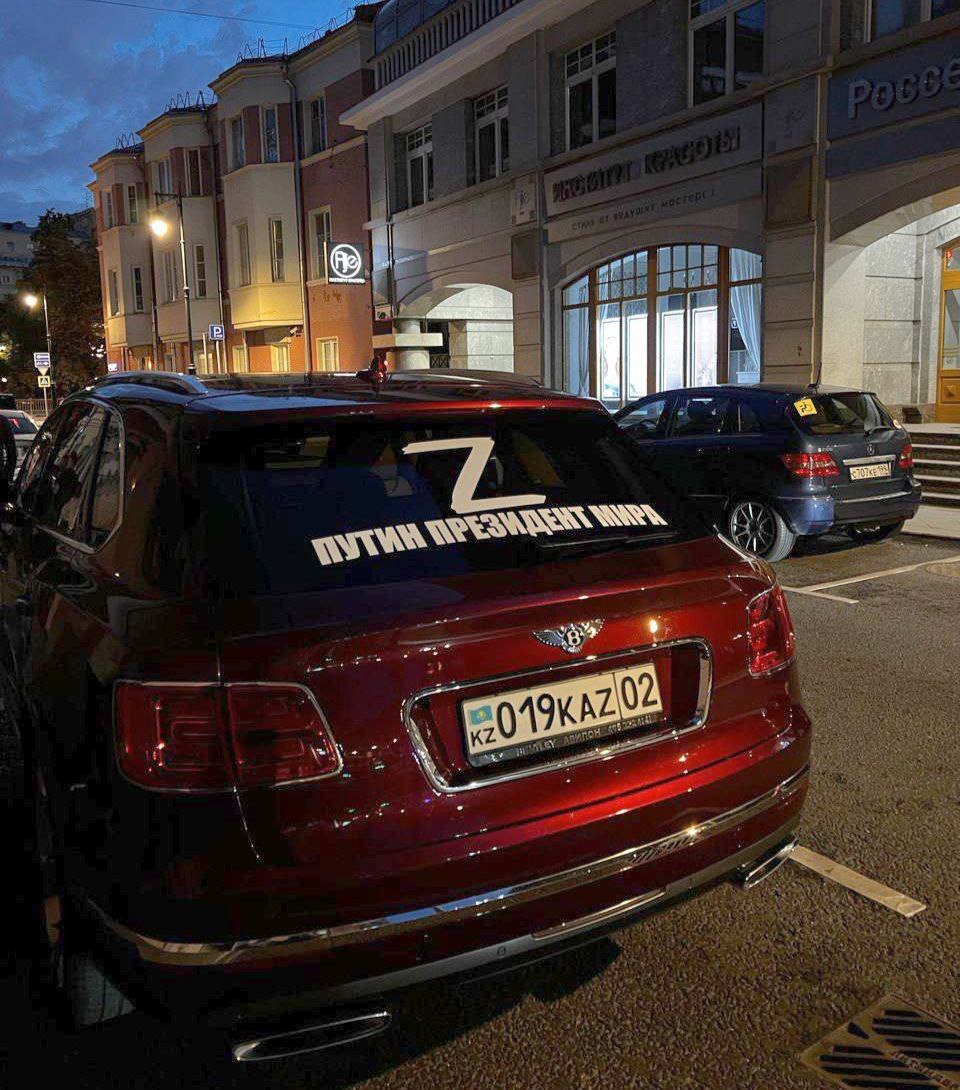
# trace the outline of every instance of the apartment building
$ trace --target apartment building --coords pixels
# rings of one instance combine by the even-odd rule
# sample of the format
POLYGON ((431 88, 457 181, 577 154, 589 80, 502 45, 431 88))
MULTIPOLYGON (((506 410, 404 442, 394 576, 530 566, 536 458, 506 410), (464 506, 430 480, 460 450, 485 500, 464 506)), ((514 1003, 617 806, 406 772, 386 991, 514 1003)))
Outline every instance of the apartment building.
POLYGON ((958 0, 927 0, 912 6, 884 0, 647 0, 390 0, 375 18, 374 92, 342 115, 341 121, 368 134, 375 307, 392 321, 392 332, 375 340, 402 367, 461 365, 516 369, 570 390, 598 395, 611 409, 648 392, 719 381, 808 380, 813 376, 872 387, 890 402, 943 418, 960 418, 960 68, 958 0))
POLYGON ((2 221, 0 225, 0 300, 13 295, 17 289, 17 284, 23 276, 32 259, 33 248, 32 235, 36 229, 21 221, 2 221))
POLYGON ((372 22, 377 5, 357 7, 351 20, 294 53, 241 59, 211 82, 217 102, 172 107, 139 130, 140 144, 106 153, 92 165, 97 179, 91 184, 98 215, 109 365, 186 371, 192 361, 199 371, 292 371, 364 367, 372 355, 372 295, 364 273, 353 283, 332 283, 326 255, 337 242, 351 242, 366 252, 367 184, 365 137, 339 123, 339 115, 371 90, 373 77, 365 62, 372 52, 372 22), (223 342, 208 336, 222 328, 223 342))

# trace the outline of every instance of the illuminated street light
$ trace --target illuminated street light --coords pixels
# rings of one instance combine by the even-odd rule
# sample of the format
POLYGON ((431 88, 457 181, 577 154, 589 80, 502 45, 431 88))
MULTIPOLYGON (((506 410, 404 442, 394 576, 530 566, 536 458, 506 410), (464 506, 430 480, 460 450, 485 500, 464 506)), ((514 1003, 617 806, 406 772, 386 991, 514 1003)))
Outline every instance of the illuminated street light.
MULTIPOLYGON (((183 211, 183 195, 178 193, 155 192, 154 196, 158 201, 175 200, 177 205, 179 229, 179 240, 181 259, 189 357, 189 374, 196 374, 192 326, 191 294, 185 243, 183 211)), ((170 227, 166 220, 155 214, 150 221, 150 227, 156 237, 163 238, 168 234, 170 227)))
POLYGON ((166 220, 158 216, 153 216, 150 221, 150 227, 155 236, 159 238, 165 238, 169 231, 169 225, 166 220))
POLYGON ((35 294, 29 291, 22 296, 22 300, 25 306, 32 310, 38 306, 40 302, 40 298, 35 294))
MULTIPOLYGON (((46 337, 48 357, 51 365, 50 372, 51 383, 53 383, 53 373, 52 366, 53 354, 47 302, 47 298, 45 293, 39 296, 33 292, 25 292, 21 297, 22 302, 29 310, 34 310, 42 303, 46 337)), ((47 387, 43 388, 45 410, 47 406, 47 387)))

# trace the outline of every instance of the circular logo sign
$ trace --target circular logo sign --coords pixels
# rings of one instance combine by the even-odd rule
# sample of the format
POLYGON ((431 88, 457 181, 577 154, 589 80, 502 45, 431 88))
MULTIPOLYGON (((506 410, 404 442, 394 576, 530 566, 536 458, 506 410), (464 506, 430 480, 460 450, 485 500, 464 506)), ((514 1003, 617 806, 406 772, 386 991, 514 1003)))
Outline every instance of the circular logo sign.
POLYGON ((363 256, 357 247, 351 244, 342 243, 336 245, 330 250, 329 257, 330 268, 337 278, 354 279, 361 277, 363 268, 363 256))

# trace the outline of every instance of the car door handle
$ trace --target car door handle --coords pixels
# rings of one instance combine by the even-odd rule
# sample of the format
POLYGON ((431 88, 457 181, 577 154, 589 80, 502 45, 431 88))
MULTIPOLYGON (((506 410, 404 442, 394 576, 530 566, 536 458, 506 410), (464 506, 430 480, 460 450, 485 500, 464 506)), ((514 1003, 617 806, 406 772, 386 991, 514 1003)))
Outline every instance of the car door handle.
POLYGON ((15 602, 15 609, 17 614, 22 617, 31 617, 33 612, 33 605, 31 597, 26 594, 17 598, 15 602))

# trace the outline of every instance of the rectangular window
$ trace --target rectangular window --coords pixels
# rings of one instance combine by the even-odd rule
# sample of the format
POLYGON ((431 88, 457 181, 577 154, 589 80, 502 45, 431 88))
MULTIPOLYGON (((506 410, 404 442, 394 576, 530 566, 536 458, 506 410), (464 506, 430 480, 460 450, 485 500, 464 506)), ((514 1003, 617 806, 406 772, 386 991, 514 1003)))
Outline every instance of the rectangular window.
POLYGON ((870 9, 869 39, 871 40, 901 31, 907 28, 960 10, 960 0, 871 0, 870 9))
POLYGON ((127 185, 127 223, 131 225, 138 224, 140 220, 137 187, 135 184, 127 185))
POLYGON ((109 307, 110 317, 115 316, 119 314, 120 307, 119 294, 118 275, 115 269, 108 270, 108 287, 109 307))
POLYGON ((287 373, 291 371, 290 358, 290 345, 287 343, 276 344, 271 346, 271 356, 272 368, 274 372, 283 373, 287 373))
POLYGON ((207 279, 205 253, 205 247, 201 243, 194 246, 195 268, 195 295, 199 298, 205 298, 207 295, 207 279))
POLYGON ((325 98, 321 97, 310 101, 309 106, 309 131, 310 135, 309 154, 313 155, 327 150, 327 122, 325 98))
POLYGON ((409 207, 416 207, 433 199, 434 191, 434 168, 432 138, 432 125, 427 125, 407 135, 406 141, 407 149, 407 172, 409 207))
POLYGON ((202 167, 201 152, 199 148, 190 148, 185 151, 186 159, 186 167, 188 191, 188 195, 195 196, 202 196, 202 167))
POLYGON ((133 310, 141 313, 144 309, 144 301, 142 268, 136 266, 131 268, 131 278, 133 301, 133 310))
POLYGON ((246 345, 235 345, 232 350, 233 366, 234 373, 247 373, 249 370, 249 362, 246 345))
POLYGON ((102 209, 104 228, 109 229, 115 225, 115 221, 113 195, 111 190, 104 190, 102 194, 102 209))
POLYGON ((172 192, 172 184, 169 158, 156 161, 156 186, 157 204, 169 199, 172 192))
POLYGON ((284 263, 283 225, 281 218, 270 218, 269 223, 269 230, 271 261, 271 277, 274 282, 281 282, 285 280, 284 263))
POLYGON ((233 118, 230 123, 231 143, 231 169, 235 170, 244 166, 246 161, 245 152, 245 141, 243 121, 242 116, 233 118))
POLYGON ((163 298, 164 303, 171 303, 175 301, 177 297, 177 286, 174 261, 174 256, 172 251, 168 251, 162 254, 163 284, 164 295, 163 298))
POLYGON ((567 146, 570 150, 585 146, 616 133, 616 31, 611 32, 566 54, 565 67, 567 123, 567 146))
POLYGON ((339 338, 317 338, 317 365, 319 371, 335 372, 339 370, 339 338))
POLYGON ((264 107, 262 111, 263 125, 263 133, 264 163, 279 163, 279 145, 277 115, 276 106, 264 107))
POLYGON ((506 86, 474 100, 476 165, 476 177, 478 182, 486 181, 509 171, 509 137, 508 92, 506 86))
POLYGON ((764 44, 765 0, 691 0, 689 48, 690 56, 690 101, 693 105, 713 100, 750 86, 764 75, 764 44))
POLYGON ((249 285, 251 281, 251 258, 249 242, 249 233, 248 224, 244 222, 236 225, 237 261, 238 282, 242 286, 249 285))
POLYGON ((327 265, 327 247, 332 239, 332 222, 330 209, 322 209, 312 213, 312 243, 313 251, 312 255, 314 275, 315 279, 326 279, 328 274, 327 265))

